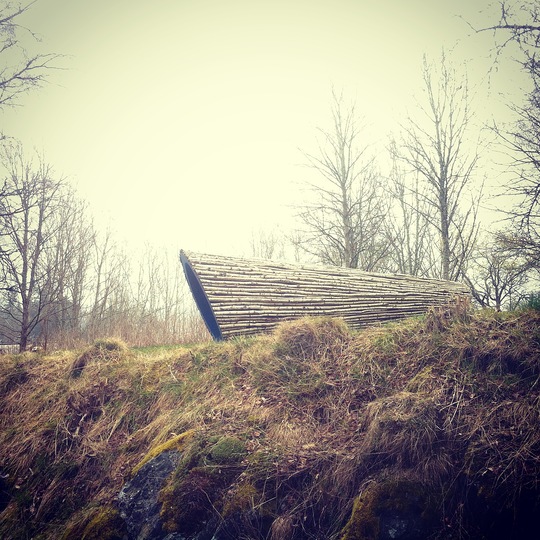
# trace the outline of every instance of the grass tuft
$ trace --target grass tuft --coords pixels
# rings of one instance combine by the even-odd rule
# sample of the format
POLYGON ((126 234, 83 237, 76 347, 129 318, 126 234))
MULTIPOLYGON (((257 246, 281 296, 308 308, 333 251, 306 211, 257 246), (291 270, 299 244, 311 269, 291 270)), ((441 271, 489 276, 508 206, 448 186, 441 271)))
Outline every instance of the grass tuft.
POLYGON ((70 373, 72 377, 76 377, 80 376, 83 370, 89 362, 103 360, 114 360, 119 358, 127 353, 128 349, 127 345, 120 338, 107 338, 105 339, 99 339, 94 342, 91 347, 87 348, 84 352, 75 359, 71 367, 70 373))

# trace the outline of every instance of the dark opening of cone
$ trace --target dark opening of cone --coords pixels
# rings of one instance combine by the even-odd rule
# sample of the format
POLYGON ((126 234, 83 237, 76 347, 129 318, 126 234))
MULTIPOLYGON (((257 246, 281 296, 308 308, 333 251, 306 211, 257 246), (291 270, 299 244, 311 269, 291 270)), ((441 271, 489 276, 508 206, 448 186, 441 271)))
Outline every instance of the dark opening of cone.
POLYGON ((215 340, 222 340, 222 333, 211 306, 200 280, 183 250, 180 253, 180 260, 182 264, 185 276, 197 306, 209 331, 214 339, 215 340))

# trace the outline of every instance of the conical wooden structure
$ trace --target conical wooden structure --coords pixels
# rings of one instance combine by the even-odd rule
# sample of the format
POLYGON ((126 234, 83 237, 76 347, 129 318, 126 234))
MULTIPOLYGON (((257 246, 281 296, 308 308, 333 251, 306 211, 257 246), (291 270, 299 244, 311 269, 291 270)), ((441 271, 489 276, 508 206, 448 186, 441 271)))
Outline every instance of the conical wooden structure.
POLYGON ((456 282, 420 278, 406 275, 371 273, 349 268, 289 264, 280 262, 219 256, 182 251, 180 257, 186 278, 194 298, 208 329, 215 340, 227 339, 234 336, 255 334, 269 331, 280 322, 306 316, 331 316, 343 318, 352 328, 360 328, 378 322, 391 321, 424 313, 429 307, 446 303, 453 297, 468 295, 470 291, 463 285, 456 282))

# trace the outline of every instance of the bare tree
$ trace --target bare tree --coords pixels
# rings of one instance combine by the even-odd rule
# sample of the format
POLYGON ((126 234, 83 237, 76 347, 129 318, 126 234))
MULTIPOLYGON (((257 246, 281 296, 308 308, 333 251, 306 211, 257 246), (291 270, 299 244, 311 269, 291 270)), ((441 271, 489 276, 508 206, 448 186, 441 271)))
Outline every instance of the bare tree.
POLYGON ((418 120, 410 117, 404 126, 401 141, 394 147, 394 157, 409 166, 411 170, 419 173, 428 189, 420 194, 430 206, 436 210, 434 217, 427 213, 423 214, 438 231, 440 242, 439 248, 441 264, 440 275, 442 279, 459 279, 465 273, 467 261, 473 250, 478 231, 477 213, 480 195, 471 193, 474 172, 478 159, 477 147, 467 147, 468 133, 472 121, 466 77, 458 78, 455 70, 450 68, 443 53, 438 71, 424 59, 423 70, 423 81, 427 103, 419 108, 422 117, 418 120))
POLYGON ((55 67, 55 61, 61 57, 57 54, 29 54, 22 44, 24 34, 35 42, 39 41, 37 36, 28 29, 20 25, 18 21, 21 15, 25 13, 37 0, 27 3, 13 2, 2 0, 0 4, 0 110, 5 107, 15 105, 22 94, 37 86, 41 85, 46 79, 47 70, 55 67))
POLYGON ((501 127, 495 124, 494 129, 505 148, 510 158, 509 172, 512 178, 507 191, 515 196, 516 203, 509 213, 521 235, 528 237, 530 243, 537 245, 540 252, 540 90, 535 90, 529 96, 527 105, 523 107, 514 107, 517 117, 514 125, 506 128, 501 127))
POLYGON ((319 181, 310 183, 309 188, 313 202, 300 208, 298 216, 304 228, 300 247, 324 263, 370 271, 379 268, 387 253, 388 247, 384 239, 383 230, 387 209, 373 157, 369 155, 369 146, 360 142, 361 133, 357 125, 354 105, 347 107, 343 102, 343 98, 334 94, 332 111, 333 127, 331 131, 319 130, 322 136, 317 155, 305 153, 309 165, 318 173, 319 181))
POLYGON ((536 238, 525 232, 514 223, 512 226, 502 231, 497 232, 496 237, 497 242, 502 246, 508 256, 524 260, 527 266, 532 272, 537 274, 536 278, 540 277, 540 244, 536 238))
POLYGON ((1 306, 5 314, 4 319, 11 320, 13 324, 3 328, 4 331, 16 330, 18 343, 21 351, 26 349, 31 333, 42 320, 45 308, 51 297, 48 290, 48 270, 45 264, 46 250, 55 234, 55 221, 53 217, 59 205, 63 181, 54 179, 53 169, 40 158, 38 165, 26 159, 20 144, 16 143, 4 147, 2 159, 7 170, 7 181, 9 196, 4 198, 3 203, 7 212, 0 216, 0 237, 2 241, 0 252, 0 266, 6 291, 10 293, 1 306))
POLYGON ((133 292, 131 286, 131 266, 130 261, 118 244, 111 230, 107 229, 104 233, 95 235, 92 249, 91 288, 89 306, 85 327, 88 340, 105 335, 122 334, 120 328, 131 313, 133 292))
POLYGON ((175 251, 168 256, 168 253, 162 253, 163 263, 161 269, 163 278, 162 279, 163 284, 159 292, 161 299, 161 303, 160 316, 164 326, 164 337, 163 342, 174 343, 183 335, 186 329, 186 321, 188 317, 188 307, 189 303, 187 300, 189 293, 184 277, 182 265, 178 263, 175 251))
POLYGON ((495 57, 496 61, 504 53, 508 45, 517 44, 522 54, 521 63, 531 76, 535 89, 539 90, 540 78, 540 62, 538 56, 540 45, 540 9, 537 0, 503 0, 498 3, 500 8, 499 21, 487 27, 474 30, 478 32, 492 31, 497 40, 495 47, 495 57))
MULTIPOLYGON (((435 245, 436 240, 431 223, 434 217, 435 209, 428 204, 426 194, 420 180, 418 170, 408 174, 394 162, 392 170, 389 177, 388 188, 392 201, 387 226, 388 241, 391 247, 387 264, 390 271, 418 276, 428 277, 436 274, 437 260, 435 245)), ((395 147, 392 152, 395 156, 395 147)))
POLYGON ((169 251, 147 245, 139 260, 134 299, 134 307, 135 315, 133 319, 134 326, 132 342, 160 344, 173 343, 178 340, 185 327, 185 321, 188 311, 186 299, 188 291, 185 285, 182 268, 177 261, 176 254, 169 251))
POLYGON ((281 259, 285 258, 285 238, 275 230, 266 230, 260 229, 257 231, 252 231, 250 243, 250 251, 251 256, 266 259, 281 259))
MULTIPOLYGON (((6 107, 16 105, 21 95, 42 84, 46 80, 47 70, 57 67, 56 62, 61 56, 57 54, 38 54, 29 53, 22 44, 24 34, 35 42, 39 41, 37 36, 28 29, 18 24, 19 19, 37 0, 24 4, 19 2, 15 3, 5 0, 0 0, 0 112, 6 107)), ((5 182, 0 182, 0 216, 8 211, 3 199, 13 194, 5 182)), ((0 131, 0 140, 6 136, 0 131)), ((19 209, 11 209, 12 212, 19 209)))
POLYGON ((473 260, 472 267, 466 279, 471 288, 473 298, 483 307, 492 307, 500 311, 503 307, 513 308, 525 294, 525 287, 528 281, 528 273, 530 266, 525 257, 517 256, 504 242, 505 234, 494 234, 491 239, 478 248, 473 260))
POLYGON ((1 200, 6 210, 0 218, 0 339, 18 343, 21 351, 37 339, 44 346, 73 346, 107 336, 118 336, 133 344, 174 343, 186 336, 200 336, 202 326, 196 322, 185 303, 186 291, 181 267, 174 256, 148 248, 139 262, 138 271, 109 230, 102 234, 97 234, 87 212, 87 207, 62 180, 56 180, 51 167, 42 159, 33 161, 26 158, 20 144, 10 141, 3 146, 2 162, 6 171, 5 181, 9 194, 1 200))
POLYGON ((500 4, 500 17, 496 23, 477 31, 482 32, 490 31, 494 32, 496 58, 502 55, 510 44, 517 44, 519 53, 518 60, 530 76, 531 88, 523 105, 510 104, 510 109, 514 112, 516 119, 512 125, 506 126, 495 123, 493 127, 510 159, 508 170, 512 178, 508 185, 508 192, 514 195, 516 202, 510 214, 513 222, 514 232, 504 234, 507 247, 513 240, 515 253, 518 257, 521 249, 525 249, 531 263, 534 259, 540 267, 540 57, 540 7, 537 0, 526 0, 522 1, 502 0, 500 4))
POLYGON ((45 348, 51 336, 56 343, 60 342, 76 346, 88 300, 91 259, 91 252, 88 248, 94 241, 95 233, 92 221, 88 214, 86 203, 80 200, 71 189, 66 188, 53 218, 56 222, 54 238, 46 251, 47 287, 48 300, 40 326, 39 341, 45 348))

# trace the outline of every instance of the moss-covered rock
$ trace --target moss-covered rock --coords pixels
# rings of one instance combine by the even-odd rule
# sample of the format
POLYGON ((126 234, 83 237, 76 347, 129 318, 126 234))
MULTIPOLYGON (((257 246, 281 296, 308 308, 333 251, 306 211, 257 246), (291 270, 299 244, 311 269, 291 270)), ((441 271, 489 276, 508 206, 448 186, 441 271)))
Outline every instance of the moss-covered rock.
POLYGON ((260 498, 260 494, 253 484, 246 482, 242 482, 227 493, 227 497, 224 502, 222 514, 225 518, 233 514, 241 512, 246 512, 252 510, 258 503, 260 498))
POLYGON ((221 511, 225 503, 227 491, 245 468, 241 463, 247 451, 245 445, 240 439, 230 436, 204 438, 200 437, 191 445, 169 480, 162 490, 159 496, 163 529, 168 532, 177 532, 188 535, 204 527, 215 514, 216 510, 221 511))
POLYGON ((355 499, 351 516, 342 532, 341 540, 387 540, 391 539, 408 540, 422 540, 428 537, 433 531, 437 523, 436 506, 428 488, 421 483, 406 479, 390 479, 369 484, 361 494, 355 499))
POLYGON ((239 462, 245 456, 246 452, 245 444, 237 438, 227 436, 219 439, 211 448, 209 452, 209 458, 215 463, 224 465, 239 462))
POLYGON ((180 452, 173 450, 164 450, 141 466, 135 476, 124 485, 118 496, 118 502, 122 518, 126 523, 130 538, 136 538, 140 540, 154 538, 163 530, 160 516, 161 504, 159 500, 160 493, 164 485, 173 473, 181 458, 180 452))
POLYGON ((184 450, 188 442, 190 442, 194 435, 195 431, 193 430, 188 430, 160 444, 153 447, 133 469, 133 475, 136 475, 143 466, 151 460, 163 452, 172 450, 178 452, 180 452, 184 450))
POLYGON ((163 524, 163 530, 170 533, 177 532, 187 535, 200 531, 212 516, 215 502, 219 497, 222 486, 216 477, 208 469, 196 468, 189 471, 184 477, 176 478, 163 489, 160 494, 161 510, 160 514, 163 524))
POLYGON ((118 509, 111 506, 107 506, 97 512, 84 529, 81 540, 121 540, 126 537, 127 531, 125 521, 121 517, 118 509))

